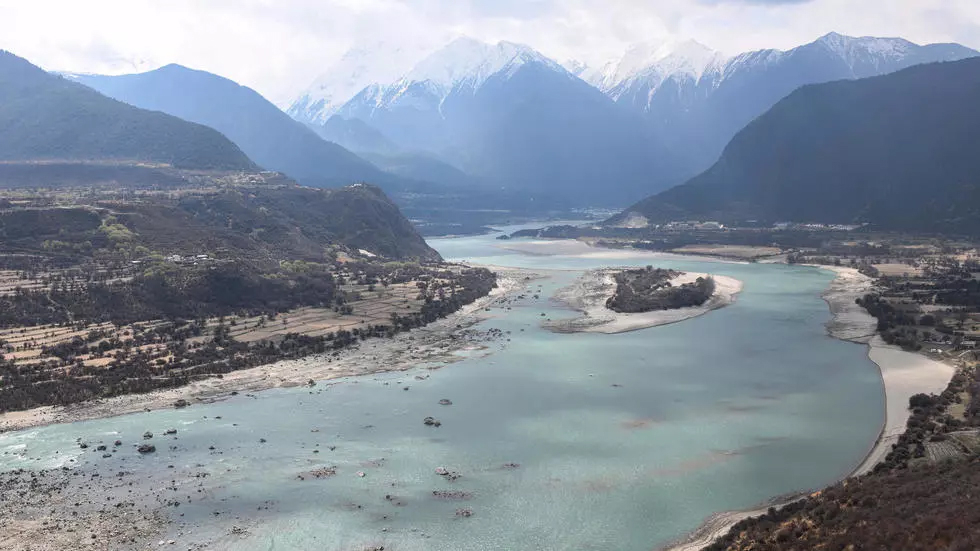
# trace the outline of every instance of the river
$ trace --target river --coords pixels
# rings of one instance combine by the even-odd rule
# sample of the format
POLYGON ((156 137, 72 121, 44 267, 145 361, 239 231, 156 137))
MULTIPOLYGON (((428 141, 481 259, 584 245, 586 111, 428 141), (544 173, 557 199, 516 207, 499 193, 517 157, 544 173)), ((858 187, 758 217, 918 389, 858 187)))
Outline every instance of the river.
POLYGON ((318 387, 271 390, 212 404, 40 428, 0 436, 0 470, 65 466, 108 477, 123 469, 149 481, 141 491, 171 492, 160 481, 160 472, 208 472, 193 499, 174 509, 175 524, 168 536, 179 542, 210 541, 209 549, 261 550, 286 549, 435 551, 551 549, 649 551, 691 532, 713 513, 750 508, 779 495, 822 487, 848 474, 859 464, 880 432, 884 413, 881 379, 864 346, 832 339, 824 331, 831 314, 820 296, 834 276, 818 269, 780 265, 741 264, 632 253, 613 258, 528 254, 505 251, 493 235, 431 241, 446 258, 548 271, 549 277, 532 283, 533 292, 480 325, 503 331, 507 338, 491 345, 491 354, 466 358, 446 368, 335 381, 318 387), (548 298, 584 270, 602 265, 645 265, 726 275, 745 282, 736 304, 683 323, 620 335, 556 334, 539 328, 541 320, 575 315, 548 298), (147 429, 159 434, 171 426, 179 431, 172 449, 160 439, 156 455, 118 454, 108 461, 78 448, 76 441, 136 440, 147 429), (335 465, 334 477, 299 480, 298 474, 335 465), (462 475, 455 482, 434 473, 439 466, 462 475), (428 415, 441 421, 440 428, 422 425, 428 415))

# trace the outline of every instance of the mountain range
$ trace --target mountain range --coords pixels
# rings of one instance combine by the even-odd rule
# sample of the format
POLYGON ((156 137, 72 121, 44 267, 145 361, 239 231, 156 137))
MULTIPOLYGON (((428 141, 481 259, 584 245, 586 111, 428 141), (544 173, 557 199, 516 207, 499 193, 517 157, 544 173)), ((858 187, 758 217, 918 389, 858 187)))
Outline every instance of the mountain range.
MULTIPOLYGON (((429 55, 394 79, 372 83, 338 107, 351 88, 333 87, 322 78, 296 102, 289 112, 321 133, 375 159, 398 154, 422 155, 451 165, 464 173, 509 189, 573 197, 580 204, 607 204, 633 200, 681 183, 710 166, 736 132, 800 86, 843 79, 854 79, 890 73, 921 63, 959 60, 979 53, 957 44, 917 45, 899 38, 854 38, 833 33, 791 50, 761 50, 728 57, 694 41, 640 44, 606 65, 595 69, 577 62, 560 64, 527 46, 503 42, 493 45, 463 38, 429 55), (331 106, 306 115, 297 106, 322 101, 331 106)), ((362 84, 369 75, 361 70, 353 79, 362 84)), ((391 63, 382 72, 393 75, 391 63)))
POLYGON ((354 47, 347 51, 340 59, 333 63, 297 98, 293 101, 286 111, 293 118, 314 128, 324 125, 347 102, 365 88, 373 84, 396 80, 410 67, 420 59, 423 51, 387 43, 383 40, 354 47))
POLYGON ((685 157, 685 170, 697 172, 711 166, 734 134, 786 96, 803 85, 847 79, 858 79, 890 73, 918 64, 940 61, 953 61, 976 56, 979 52, 956 44, 934 44, 921 46, 900 38, 848 37, 832 32, 811 43, 786 51, 770 49, 748 52, 729 58, 697 42, 659 43, 636 45, 621 58, 597 70, 579 68, 582 76, 617 102, 644 118, 658 135, 671 136, 673 154, 685 157))
POLYGON ((752 220, 771 223, 781 221, 856 224, 872 224, 875 228, 980 233, 980 103, 980 57, 965 60, 921 65, 884 76, 803 86, 737 133, 716 164, 690 181, 638 203, 612 220, 611 224, 636 223, 641 215, 649 223, 696 219, 735 222, 752 220))
MULTIPOLYGON (((47 72, 10 53, 0 53, 0 188, 82 188, 120 194, 141 209, 133 223, 154 222, 138 230, 139 239, 156 239, 186 248, 190 242, 201 242, 216 248, 235 246, 254 251, 261 250, 272 257, 304 252, 316 257, 332 246, 369 250, 386 258, 435 260, 439 258, 380 188, 362 184, 335 190, 306 189, 279 174, 265 172, 234 143, 217 130, 164 113, 142 109, 105 96, 91 88, 47 72), (185 206, 202 197, 199 208, 190 213, 149 208, 154 197, 166 203, 168 197, 185 206), (161 189, 184 190, 174 194, 126 195, 129 190, 157 191, 161 189)), ((144 97, 180 96, 184 87, 198 87, 197 78, 218 84, 210 97, 215 108, 223 99, 229 102, 225 109, 243 108, 252 116, 251 90, 238 91, 247 101, 235 103, 231 83, 172 66, 147 74, 147 80, 119 78, 125 90, 136 80, 142 81, 144 97), (183 77, 154 80, 175 73, 183 77)), ((246 116, 238 125, 273 132, 277 123, 296 127, 317 142, 327 143, 276 109, 267 118, 246 116)), ((18 233, 34 236, 24 224, 44 224, 46 213, 29 208, 12 216, 18 233)), ((7 226, 0 233, 12 239, 13 229, 7 226)), ((119 211, 125 201, 117 198, 113 208, 119 211)), ((64 205, 57 203, 50 206, 57 213, 64 205)))
POLYGON ((384 185, 390 178, 374 165, 336 144, 323 139, 307 127, 295 121, 255 91, 220 76, 175 65, 168 65, 159 69, 143 73, 118 76, 84 75, 70 75, 73 79, 105 95, 143 109, 162 112, 216 129, 233 141, 253 160, 266 169, 282 172, 303 183, 323 187, 349 184, 361 181, 384 185))
POLYGON ((153 163, 188 169, 255 170, 256 166, 236 145, 214 129, 161 113, 143 110, 106 97, 89 88, 49 73, 8 52, 0 51, 0 160, 40 162, 64 161, 153 163))
POLYGON ((659 154, 655 139, 636 118, 560 65, 527 46, 503 42, 493 45, 461 38, 425 58, 397 82, 367 86, 337 112, 341 118, 362 120, 404 150, 421 151, 476 177, 508 189, 533 194, 550 194, 576 198, 582 204, 611 203, 620 198, 641 194, 648 188, 651 176, 664 173, 668 158, 659 154))
MULTIPOLYGON (((141 109, 133 109, 27 64, 27 77, 11 77, 5 86, 27 86, 34 78, 55 84, 73 99, 129 108, 111 110, 144 121, 157 117, 156 126, 170 125, 164 136, 180 139, 151 140, 154 147, 173 148, 138 159, 172 165, 253 169, 258 166, 284 173, 307 185, 326 187, 364 181, 380 184, 416 217, 466 218, 473 210, 621 205, 666 190, 711 167, 733 136, 801 86, 887 74, 923 63, 969 59, 978 53, 957 44, 917 45, 899 38, 854 38, 831 34, 789 51, 761 50, 729 58, 693 41, 637 45, 617 60, 597 69, 573 62, 562 65, 528 46, 506 42, 491 45, 463 37, 433 52, 390 81, 368 84, 348 99, 353 90, 371 78, 392 76, 408 54, 395 56, 380 67, 365 65, 366 51, 346 57, 347 72, 321 79, 290 110, 296 121, 254 91, 220 76, 175 65, 140 74, 119 76, 71 75, 72 79, 141 109), (302 102, 317 109, 297 109, 302 102)), ((9 113, 4 154, 13 159, 98 158, 99 142, 125 130, 129 146, 150 144, 128 119, 66 145, 64 136, 83 137, 90 126, 59 137, 39 127, 23 128, 24 114, 33 111, 80 124, 84 117, 70 117, 78 105, 41 94, 23 94, 0 109, 9 113)), ((111 155, 136 155, 118 145, 111 155)), ((650 203, 634 211, 646 214, 650 203)))

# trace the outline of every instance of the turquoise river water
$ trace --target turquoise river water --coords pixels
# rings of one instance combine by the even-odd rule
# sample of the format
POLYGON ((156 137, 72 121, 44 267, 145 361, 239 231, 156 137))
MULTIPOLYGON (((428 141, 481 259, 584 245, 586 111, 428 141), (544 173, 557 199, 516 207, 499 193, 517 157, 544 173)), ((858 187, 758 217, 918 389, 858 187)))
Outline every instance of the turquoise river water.
POLYGON ((168 491, 151 474, 207 472, 202 492, 179 508, 180 519, 169 536, 179 542, 212 541, 211 549, 358 551, 379 546, 392 551, 537 550, 602 550, 649 551, 688 534, 714 513, 753 507, 779 495, 821 487, 848 474, 862 460, 877 436, 883 420, 882 383, 865 347, 829 338, 823 326, 831 317, 821 295, 833 277, 828 272, 802 267, 739 264, 637 254, 616 260, 565 256, 537 256, 503 251, 493 235, 432 241, 447 259, 551 270, 537 299, 530 295, 478 326, 511 332, 484 356, 467 358, 445 368, 335 381, 330 386, 273 390, 211 404, 0 434, 0 470, 63 465, 109 476, 121 469, 147 475, 148 491, 168 491), (682 323, 620 335, 556 334, 539 328, 542 313, 551 318, 575 315, 548 298, 586 269, 608 265, 647 265, 727 275, 745 282, 737 304, 682 323), (180 429, 173 450, 162 444, 154 455, 119 454, 108 460, 79 449, 75 440, 136 442, 146 429, 159 433, 170 426, 180 429), (300 480, 297 474, 335 465, 335 477, 300 480), (455 482, 434 473, 438 466, 462 474, 455 482), (433 496, 434 491, 460 492, 457 500, 433 496), (423 426, 426 415, 440 419, 441 428, 423 426), (472 517, 459 518, 459 508, 470 509, 472 517), (232 526, 246 527, 247 533, 231 533, 232 526))

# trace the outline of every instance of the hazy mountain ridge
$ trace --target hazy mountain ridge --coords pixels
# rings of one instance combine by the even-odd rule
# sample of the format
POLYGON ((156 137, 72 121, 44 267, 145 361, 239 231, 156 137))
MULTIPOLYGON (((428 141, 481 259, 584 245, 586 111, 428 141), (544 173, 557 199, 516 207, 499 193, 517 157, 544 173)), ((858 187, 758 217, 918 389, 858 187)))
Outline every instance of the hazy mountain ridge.
POLYGON ((737 134, 714 167, 685 184, 659 194, 634 205, 613 222, 635 212, 654 222, 688 219, 748 220, 841 223, 870 223, 882 228, 933 231, 980 232, 980 111, 975 100, 980 96, 980 57, 953 62, 922 65, 884 76, 803 86, 737 134))
POLYGON ((48 73, 11 53, 0 51, 0 159, 10 161, 56 160, 61 161, 115 161, 157 163, 190 169, 255 170, 256 166, 236 145, 215 130, 162 113, 143 110, 106 97, 82 85, 48 73))
POLYGON ((831 33, 811 43, 786 51, 769 49, 747 52, 727 59, 703 46, 683 45, 666 55, 661 50, 647 64, 625 57, 620 63, 626 63, 633 70, 599 82, 602 89, 620 104, 643 116, 656 134, 670 138, 675 144, 674 153, 682 156, 686 169, 692 175, 710 166, 735 134, 781 99, 802 86, 835 80, 863 78, 885 74, 923 63, 957 60, 980 55, 977 51, 954 44, 936 44, 921 46, 900 38, 850 37, 831 33))
POLYGON ((420 59, 423 51, 404 47, 394 47, 381 41, 374 43, 352 48, 316 79, 290 106, 286 111, 293 118, 312 127, 323 126, 346 103, 366 87, 372 84, 394 80, 402 76, 406 70, 420 59))
MULTIPOLYGON (((338 190, 315 190, 302 187, 278 174, 263 172, 234 143, 214 129, 157 111, 145 110, 105 96, 88 87, 47 72, 12 54, 0 52, 0 156, 0 187, 7 189, 48 188, 71 198, 71 188, 83 188, 108 195, 138 190, 165 196, 173 190, 191 190, 208 205, 191 218, 182 201, 171 219, 138 206, 142 203, 171 204, 146 197, 135 202, 143 220, 158 221, 136 232, 135 239, 189 244, 210 234, 210 244, 220 248, 238 247, 272 256, 285 250, 321 254, 324 247, 338 245, 369 250, 386 257, 438 259, 411 224, 380 189, 363 184, 338 190)), ((143 92, 145 102, 159 109, 175 103, 191 114, 213 110, 216 120, 237 108, 250 109, 256 104, 272 110, 243 117, 242 126, 253 125, 249 132, 274 134, 274 122, 300 128, 300 137, 330 146, 253 92, 224 79, 173 65, 136 77, 77 77, 87 81, 100 80, 118 94, 143 92), (198 87, 199 101, 182 104, 183 98, 202 78, 206 85, 198 87)), ((120 209, 126 201, 117 200, 120 209)))
POLYGON ((118 76, 76 75, 73 79, 111 97, 141 108, 161 111, 180 118, 209 126, 225 134, 256 162, 267 169, 282 172, 302 182, 314 185, 342 185, 362 181, 385 182, 386 176, 375 166, 340 146, 323 139, 311 130, 291 118, 253 90, 217 75, 176 65, 169 65, 157 70, 138 74, 118 76))
MULTIPOLYGON (((582 203, 627 201, 681 183, 711 165, 735 133, 792 91, 807 84, 879 75, 924 62, 954 60, 977 55, 973 50, 954 44, 920 46, 902 39, 843 36, 834 32, 808 44, 787 51, 761 50, 728 57, 695 41, 661 41, 635 45, 621 58, 596 69, 572 60, 562 65, 527 46, 504 42, 493 45, 460 38, 405 70, 400 78, 369 84, 335 113, 349 127, 361 120, 360 147, 387 155, 412 153, 439 159, 466 173, 510 189, 580 196, 582 203), (587 83, 615 104, 615 109, 587 93, 581 84, 587 83), (552 111, 556 105, 564 105, 565 119, 552 111), (540 107, 518 111, 520 104, 540 107)), ((337 128, 327 131, 320 129, 322 136, 337 137, 337 128)))
POLYGON ((403 149, 421 150, 472 175, 515 191, 558 194, 577 199, 583 204, 598 202, 609 204, 642 194, 642 190, 668 171, 659 163, 669 164, 668 156, 655 154, 659 147, 640 122, 597 90, 532 48, 509 43, 491 45, 460 39, 425 59, 395 83, 370 85, 338 112, 342 118, 363 120, 403 149), (607 183, 614 181, 619 185, 611 189, 607 183))

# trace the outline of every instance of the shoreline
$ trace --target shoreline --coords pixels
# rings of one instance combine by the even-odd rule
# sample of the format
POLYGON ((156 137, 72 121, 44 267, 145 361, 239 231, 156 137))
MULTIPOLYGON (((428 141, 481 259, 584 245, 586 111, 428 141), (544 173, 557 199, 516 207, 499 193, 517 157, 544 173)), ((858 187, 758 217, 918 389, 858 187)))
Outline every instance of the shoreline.
MULTIPOLYGON (((455 353, 466 350, 486 352, 488 340, 469 328, 495 315, 486 308, 501 305, 527 287, 530 281, 542 277, 542 271, 491 266, 484 266, 498 273, 498 288, 452 315, 391 339, 371 339, 337 353, 316 355, 278 362, 227 374, 222 379, 212 378, 176 389, 124 396, 65 407, 46 407, 0 415, 0 434, 52 424, 73 422, 169 408, 179 399, 186 399, 193 405, 217 402, 228 398, 233 390, 242 393, 305 385, 310 378, 328 385, 334 379, 413 369, 424 363, 450 364, 465 358, 455 353)), ((834 338, 868 346, 868 357, 878 368, 884 397, 885 415, 880 433, 865 457, 843 480, 868 473, 889 453, 892 444, 904 430, 909 414, 907 397, 919 392, 931 392, 923 386, 942 384, 940 390, 945 388, 955 370, 943 363, 886 345, 877 335, 877 321, 853 301, 871 289, 874 280, 852 268, 813 266, 836 273, 836 277, 822 295, 832 315, 826 324, 827 334, 834 338)), ((771 507, 778 508, 808 495, 804 493, 792 498, 781 496, 750 510, 722 512, 710 516, 698 529, 682 539, 658 548, 667 551, 698 551, 728 533, 734 525, 745 519, 763 514, 771 507)), ((679 319, 609 333, 629 331, 683 321, 728 305, 724 304, 679 319)), ((598 258, 604 249, 587 246, 593 252, 577 254, 598 258)), ((733 303, 742 283, 733 279, 740 287, 730 297, 733 303)), ((706 257, 689 257, 700 261, 706 257)))
POLYGON ((141 412, 172 408, 177 400, 185 400, 191 405, 213 403, 229 398, 232 392, 243 394, 273 389, 303 386, 311 380, 326 383, 336 379, 390 372, 407 371, 425 363, 443 364, 434 369, 465 359, 457 352, 487 350, 488 337, 470 330, 475 325, 494 316, 486 310, 509 300, 531 281, 542 277, 539 273, 530 270, 487 266, 498 274, 498 286, 490 294, 431 324, 388 338, 372 338, 340 351, 284 360, 194 382, 178 388, 158 390, 143 394, 130 394, 64 406, 47 406, 0 414, 0 434, 50 425, 113 417, 141 412))
POLYGON ((611 260, 635 258, 641 256, 664 260, 683 260, 699 262, 709 261, 718 263, 735 264, 750 264, 747 260, 728 257, 704 255, 686 254, 671 252, 636 249, 602 247, 577 239, 550 239, 542 238, 504 241, 496 247, 506 251, 516 252, 532 256, 570 256, 580 258, 605 259, 611 260))
POLYGON ((946 389, 955 373, 955 367, 932 359, 922 354, 905 351, 900 348, 886 344, 877 332, 877 320, 854 302, 865 295, 873 287, 874 279, 859 272, 854 268, 807 265, 834 272, 837 276, 823 296, 829 307, 833 316, 826 326, 831 337, 868 346, 868 358, 877 366, 881 379, 885 410, 885 415, 877 438, 864 458, 845 479, 860 476, 871 472, 890 452, 892 446, 905 431, 910 416, 909 399, 917 393, 940 394, 946 389))
POLYGON ((619 334, 677 323, 701 316, 707 313, 733 304, 743 288, 743 283, 731 277, 701 273, 685 272, 670 281, 676 286, 694 282, 699 277, 714 277, 716 288, 714 294, 701 306, 637 313, 618 313, 606 307, 607 300, 613 296, 616 290, 614 274, 621 270, 614 267, 587 271, 571 285, 559 290, 553 298, 580 312, 580 317, 546 322, 542 326, 555 333, 582 333, 619 334))
MULTIPOLYGON (((853 268, 817 265, 801 265, 834 272, 835 278, 822 295, 832 315, 826 325, 828 337, 868 346, 868 358, 877 366, 882 385, 885 413, 879 435, 859 463, 836 483, 870 473, 890 452, 892 446, 904 432, 911 413, 908 408, 909 398, 916 393, 940 393, 947 387, 955 372, 955 368, 917 353, 908 352, 886 344, 877 333, 877 320, 854 302, 871 290, 875 280, 853 268)), ((700 551, 728 533, 734 526, 743 520, 765 514, 771 506, 779 508, 804 498, 806 493, 787 500, 775 500, 768 505, 750 510, 721 512, 711 516, 695 531, 685 538, 659 548, 659 551, 700 551)))

